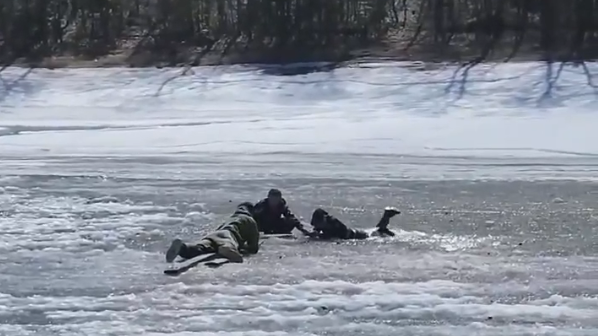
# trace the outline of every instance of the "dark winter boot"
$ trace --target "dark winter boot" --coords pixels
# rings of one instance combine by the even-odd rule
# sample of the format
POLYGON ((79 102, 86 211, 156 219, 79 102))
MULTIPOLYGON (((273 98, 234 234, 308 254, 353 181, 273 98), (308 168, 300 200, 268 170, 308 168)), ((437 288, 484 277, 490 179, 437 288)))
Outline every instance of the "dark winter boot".
POLYGON ((173 240, 171 244, 166 253, 166 262, 172 262, 180 255, 182 251, 186 250, 186 246, 181 240, 177 238, 177 239, 173 240))
POLYGON ((393 207, 388 207, 386 208, 385 208, 383 216, 389 219, 401 213, 399 210, 393 207))
POLYGON ((388 229, 388 227, 391 218, 401 213, 398 209, 392 207, 388 207, 386 208, 385 208, 383 216, 377 225, 376 224, 378 233, 382 236, 395 236, 395 233, 388 229))

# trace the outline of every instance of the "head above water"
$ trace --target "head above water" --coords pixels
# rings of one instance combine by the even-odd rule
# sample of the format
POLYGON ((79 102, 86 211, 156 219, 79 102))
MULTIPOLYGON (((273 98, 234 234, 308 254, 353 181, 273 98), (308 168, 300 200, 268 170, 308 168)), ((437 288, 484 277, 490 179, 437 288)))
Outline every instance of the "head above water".
POLYGON ((283 203, 282 197, 282 194, 280 190, 276 189, 270 189, 267 196, 268 205, 271 207, 276 207, 283 203))
POLYGON ((313 212, 310 224, 315 228, 319 228, 324 226, 327 213, 322 209, 318 208, 313 212))

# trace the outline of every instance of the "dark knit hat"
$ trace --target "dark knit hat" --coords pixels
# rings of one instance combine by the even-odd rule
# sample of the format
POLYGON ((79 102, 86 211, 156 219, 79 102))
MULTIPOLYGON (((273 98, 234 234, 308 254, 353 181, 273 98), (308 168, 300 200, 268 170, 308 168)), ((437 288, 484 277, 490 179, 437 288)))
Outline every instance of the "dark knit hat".
POLYGON ((270 189, 268 193, 268 197, 282 197, 282 194, 280 190, 276 189, 270 189))

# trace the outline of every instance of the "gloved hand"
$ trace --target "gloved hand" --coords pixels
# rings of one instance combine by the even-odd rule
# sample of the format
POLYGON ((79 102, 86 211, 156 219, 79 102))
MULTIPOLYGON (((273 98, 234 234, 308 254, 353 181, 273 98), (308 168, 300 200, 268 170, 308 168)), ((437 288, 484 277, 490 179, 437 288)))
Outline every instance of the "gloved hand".
POLYGON ((318 236, 318 232, 314 231, 310 232, 306 231, 305 233, 308 237, 313 238, 317 238, 318 236))

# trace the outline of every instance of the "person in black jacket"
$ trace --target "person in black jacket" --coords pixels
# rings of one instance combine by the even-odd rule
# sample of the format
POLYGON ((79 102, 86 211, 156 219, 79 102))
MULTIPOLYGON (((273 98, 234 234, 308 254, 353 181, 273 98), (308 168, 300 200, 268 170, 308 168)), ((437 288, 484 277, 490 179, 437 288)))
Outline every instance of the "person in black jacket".
MULTIPOLYGON (((311 224, 313 227, 314 233, 312 237, 325 240, 334 239, 365 239, 369 237, 368 233, 361 230, 349 228, 337 218, 331 215, 326 211, 320 208, 317 208, 312 215, 311 224)), ((391 218, 400 213, 400 211, 390 207, 385 209, 382 217, 376 226, 377 230, 372 234, 379 236, 395 236, 395 233, 387 228, 391 218)))
POLYGON ((276 189, 271 189, 268 193, 267 198, 264 199, 255 204, 253 211, 253 216, 257 223, 259 231, 265 234, 289 234, 296 228, 304 234, 310 236, 313 234, 305 229, 303 225, 290 210, 280 190, 276 189))

